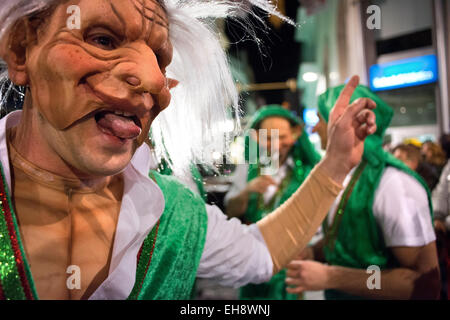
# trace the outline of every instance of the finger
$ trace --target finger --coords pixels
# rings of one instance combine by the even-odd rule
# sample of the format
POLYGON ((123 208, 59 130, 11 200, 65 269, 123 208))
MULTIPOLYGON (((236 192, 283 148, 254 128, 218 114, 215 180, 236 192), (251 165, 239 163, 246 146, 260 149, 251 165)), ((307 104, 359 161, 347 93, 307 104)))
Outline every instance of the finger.
POLYGON ((357 114, 356 119, 359 124, 363 124, 366 123, 367 125, 371 125, 375 124, 376 119, 375 115, 372 111, 368 109, 364 109, 359 113, 357 114))
POLYGON ((356 117, 354 121, 354 126, 356 129, 358 137, 360 137, 359 134, 373 134, 376 130, 376 118, 375 114, 372 110, 364 109, 356 115, 356 117))
POLYGON ((355 101, 348 107, 347 108, 341 118, 342 118, 342 125, 344 126, 348 125, 354 121, 361 112, 365 109, 375 109, 376 107, 376 103, 372 100, 368 98, 360 98, 355 101))
POLYGON ((305 290, 306 289, 300 286, 293 288, 287 287, 286 290, 287 293, 295 294, 299 294, 304 292, 305 290))
POLYGON ((298 260, 294 260, 290 262, 287 266, 288 269, 299 269, 302 263, 303 262, 298 260))
POLYGON ((303 281, 300 279, 288 277, 285 279, 285 283, 290 286, 299 286, 303 285, 303 281))
POLYGON ((350 103, 351 98, 355 90, 359 84, 359 76, 353 76, 348 82, 345 86, 339 97, 336 102, 334 107, 330 115, 330 122, 333 122, 341 116, 344 112, 347 107, 350 103))
POLYGON ((367 123, 363 123, 365 124, 362 124, 356 128, 355 133, 358 138, 358 139, 363 140, 369 136, 375 133, 377 128, 376 124, 368 125, 367 123))
POLYGON ((286 272, 286 276, 289 277, 296 278, 300 277, 300 275, 298 269, 288 269, 286 272))
POLYGON ((377 130, 377 125, 375 124, 371 125, 368 125, 366 129, 366 132, 367 136, 374 134, 375 134, 375 133, 377 130))

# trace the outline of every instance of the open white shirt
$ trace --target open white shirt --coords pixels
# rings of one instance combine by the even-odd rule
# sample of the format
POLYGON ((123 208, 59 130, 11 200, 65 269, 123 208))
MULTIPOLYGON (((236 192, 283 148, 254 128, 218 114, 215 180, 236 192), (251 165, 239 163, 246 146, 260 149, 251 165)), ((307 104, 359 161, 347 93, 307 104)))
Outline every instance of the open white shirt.
MULTIPOLYGON (((127 299, 134 285, 136 273, 136 258, 139 250, 144 240, 160 218, 165 206, 163 194, 157 184, 147 176, 152 165, 149 147, 145 144, 137 150, 130 163, 123 171, 124 181, 124 190, 121 208, 115 235, 109 274, 107 278, 92 295, 89 299, 127 299)), ((220 285, 238 287, 251 282, 256 283, 266 282, 271 278, 273 270, 273 263, 269 252, 257 225, 245 226, 236 219, 227 220, 226 216, 215 206, 206 205, 208 222, 205 246, 197 273, 197 277, 215 279, 220 285)), ((6 137, 6 129, 16 126, 20 122, 21 111, 15 111, 0 120, 0 158, 9 189, 11 190, 11 175, 6 137)))
MULTIPOLYGON (((402 171, 393 167, 387 167, 384 171, 378 187, 376 191, 372 210, 376 221, 382 232, 385 243, 387 247, 417 247, 426 245, 436 240, 429 208, 427 194, 424 188, 416 179, 402 171)), ((331 225, 338 205, 344 191, 343 189, 330 209, 327 223, 331 225)), ((355 170, 354 168, 344 181, 344 188, 348 185, 355 170)), ((361 201, 367 201, 367 199, 361 199, 361 201)))

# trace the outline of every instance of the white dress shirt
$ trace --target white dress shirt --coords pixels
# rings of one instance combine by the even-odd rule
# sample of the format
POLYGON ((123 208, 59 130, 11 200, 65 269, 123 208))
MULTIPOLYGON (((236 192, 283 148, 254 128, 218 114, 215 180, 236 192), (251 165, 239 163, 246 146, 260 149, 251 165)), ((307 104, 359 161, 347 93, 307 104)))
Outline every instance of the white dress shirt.
MULTIPOLYGON (((144 240, 160 218, 164 210, 164 196, 156 183, 148 177, 149 170, 152 166, 149 147, 144 144, 137 150, 130 163, 123 171, 124 181, 124 190, 120 212, 114 240, 111 262, 108 276, 92 295, 89 299, 127 299, 134 285, 136 273, 136 258, 139 250, 144 240)), ((236 219, 227 220, 226 216, 215 206, 206 205, 206 209, 208 220, 206 242, 197 273, 197 277, 215 279, 220 285, 238 287, 248 283, 259 283, 268 281, 272 277, 273 265, 270 254, 259 230, 256 225, 247 226, 242 224, 236 219)), ((15 111, 0 120, 0 158, 8 186, 11 191, 11 175, 6 137, 6 130, 15 126, 19 123, 21 116, 21 111, 15 111)))
MULTIPOLYGON (((376 221, 381 230, 385 243, 387 247, 416 247, 423 246, 428 244, 436 239, 433 226, 428 203, 428 199, 426 191, 423 187, 415 178, 396 168, 392 167, 387 167, 384 171, 375 194, 372 210, 376 221)), ((330 208, 327 223, 331 225, 338 205, 341 199, 344 189, 330 208)), ((354 168, 344 181, 344 188, 348 185, 355 170, 354 168)), ((366 201, 366 199, 361 199, 361 201, 366 201)))

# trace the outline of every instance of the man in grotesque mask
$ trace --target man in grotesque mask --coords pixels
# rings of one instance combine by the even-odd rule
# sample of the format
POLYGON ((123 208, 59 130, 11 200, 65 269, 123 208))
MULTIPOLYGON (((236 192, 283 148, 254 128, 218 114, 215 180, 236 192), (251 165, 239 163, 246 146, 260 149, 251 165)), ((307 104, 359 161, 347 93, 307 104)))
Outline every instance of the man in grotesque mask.
MULTIPOLYGON (((164 134, 164 147, 173 163, 189 163, 205 142, 203 138, 210 137, 227 105, 237 106, 237 95, 220 43, 202 18, 209 17, 237 16, 243 8, 241 2, 203 1, 110 0, 44 1, 7 0, 0 3, 0 51, 3 70, 2 92, 10 91, 13 85, 26 88, 23 111, 12 112, 0 121, 1 198, 0 237, 0 299, 185 299, 189 297, 196 277, 212 278, 225 285, 238 286, 266 281, 303 248, 317 228, 340 189, 342 181, 350 169, 359 162, 365 137, 375 132, 374 103, 368 99, 349 105, 349 97, 359 81, 355 76, 348 84, 330 117, 330 149, 303 185, 284 206, 252 226, 243 226, 236 220, 227 220, 217 207, 209 206, 174 179, 150 171, 150 153, 146 141, 151 126, 157 144, 164 134), (68 23, 73 14, 78 14, 79 26, 68 23)), ((248 1, 276 15, 269 1, 248 1)))

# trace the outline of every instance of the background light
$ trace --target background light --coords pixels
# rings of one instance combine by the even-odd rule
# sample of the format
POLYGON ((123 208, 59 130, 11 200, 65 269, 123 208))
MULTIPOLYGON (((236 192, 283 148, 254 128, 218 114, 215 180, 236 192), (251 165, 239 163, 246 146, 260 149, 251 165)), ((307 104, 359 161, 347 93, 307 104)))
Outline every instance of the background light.
POLYGON ((318 74, 313 72, 308 72, 304 73, 302 77, 305 82, 314 82, 318 80, 318 74))

